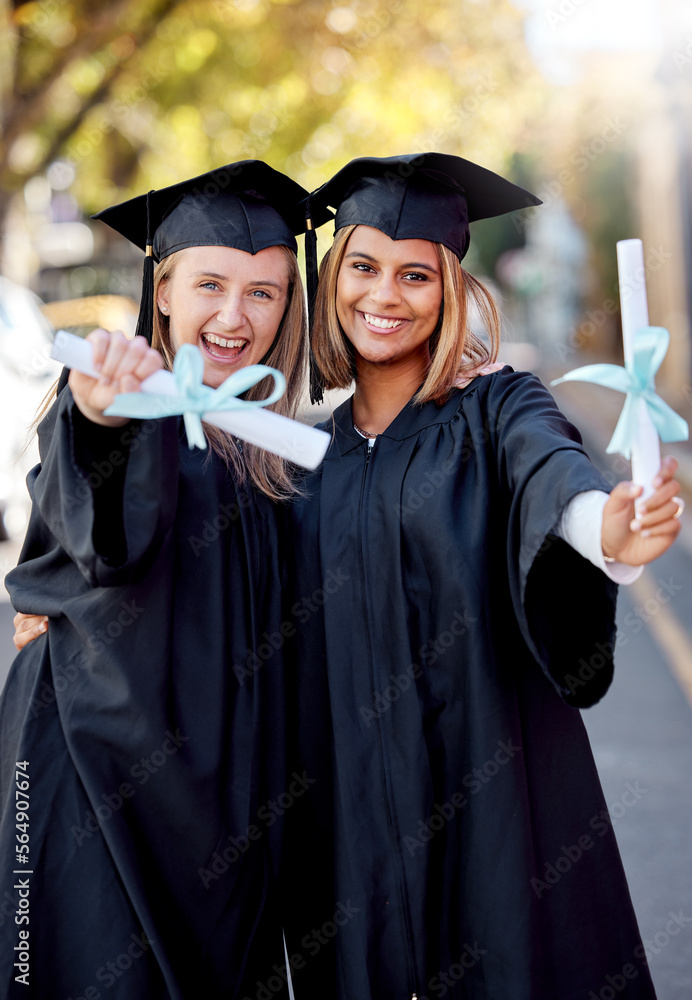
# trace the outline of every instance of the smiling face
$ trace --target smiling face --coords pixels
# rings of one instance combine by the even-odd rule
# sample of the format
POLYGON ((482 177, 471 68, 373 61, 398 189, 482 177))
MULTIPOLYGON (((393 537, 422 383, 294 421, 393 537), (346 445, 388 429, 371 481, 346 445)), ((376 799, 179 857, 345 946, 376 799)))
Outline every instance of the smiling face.
POLYGON ((171 343, 175 351, 185 342, 199 347, 204 357, 204 383, 216 388, 231 374, 241 368, 261 361, 274 341, 287 304, 289 281, 287 261, 280 247, 271 247, 252 254, 228 247, 196 246, 181 252, 171 277, 160 282, 157 293, 157 306, 169 318, 171 343))
POLYGON ((360 359, 377 364, 398 364, 417 358, 425 364, 429 357, 428 342, 439 322, 443 290, 439 259, 434 243, 424 240, 394 240, 377 229, 359 224, 349 238, 337 279, 336 308, 340 325, 356 352, 356 366, 360 359))

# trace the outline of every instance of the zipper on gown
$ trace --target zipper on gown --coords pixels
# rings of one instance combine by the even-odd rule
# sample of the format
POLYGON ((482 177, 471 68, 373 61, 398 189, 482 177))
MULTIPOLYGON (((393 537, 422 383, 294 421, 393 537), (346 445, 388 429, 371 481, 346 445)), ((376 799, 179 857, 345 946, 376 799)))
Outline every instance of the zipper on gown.
MULTIPOLYGON (((360 565, 366 606, 364 615, 365 631, 369 652, 371 675, 374 683, 374 675, 372 671, 372 652, 370 642, 370 632, 367 624, 368 602, 365 592, 366 586, 365 559, 365 547, 363 525, 363 512, 366 505, 366 480, 369 466, 373 455, 375 439, 368 439, 368 444, 361 486, 359 509, 360 565)), ((408 888, 406 882, 406 875, 402 865, 399 861, 399 873, 404 942, 409 966, 409 981, 412 987, 415 980, 415 970, 414 949, 411 937, 412 932, 408 898, 408 888)), ((378 729, 383 767, 383 772, 382 776, 390 831, 392 833, 394 824, 393 807, 390 802, 389 790, 384 770, 384 751, 382 735, 382 731, 378 720, 378 729)), ((417 1000, 417 992, 413 991, 410 1000, 417 1000)))

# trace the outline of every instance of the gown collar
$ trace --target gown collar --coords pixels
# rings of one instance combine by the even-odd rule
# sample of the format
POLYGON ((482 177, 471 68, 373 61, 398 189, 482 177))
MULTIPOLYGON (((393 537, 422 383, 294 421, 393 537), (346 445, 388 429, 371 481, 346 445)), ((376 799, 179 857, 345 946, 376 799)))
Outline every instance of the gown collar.
MULTIPOLYGON (((410 400, 397 415, 389 426, 377 437, 399 441, 418 434, 426 427, 449 422, 459 408, 460 399, 470 391, 476 388, 480 380, 480 376, 461 389, 455 389, 449 400, 441 406, 434 402, 429 402, 422 405, 414 405, 410 400)), ((352 395, 334 411, 333 419, 334 439, 333 444, 325 459, 339 457, 359 447, 367 448, 367 440, 360 435, 353 426, 352 395)), ((324 426, 328 430, 332 429, 329 420, 324 426)))

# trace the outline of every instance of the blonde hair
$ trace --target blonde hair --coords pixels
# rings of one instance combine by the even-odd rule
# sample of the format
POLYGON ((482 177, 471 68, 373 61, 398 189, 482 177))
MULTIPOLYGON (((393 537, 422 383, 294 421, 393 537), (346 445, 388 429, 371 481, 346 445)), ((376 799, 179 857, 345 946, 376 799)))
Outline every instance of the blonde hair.
MULTIPOLYGON (((304 294, 295 254, 288 247, 280 246, 288 266, 287 304, 274 341, 262 363, 275 368, 284 373, 286 380, 286 391, 282 398, 267 408, 291 418, 295 418, 305 382, 308 356, 304 294)), ((300 493, 288 461, 249 443, 243 443, 242 450, 231 435, 207 423, 202 424, 213 451, 223 459, 240 485, 248 478, 256 488, 274 501, 286 500, 300 493)), ((156 267, 154 273, 154 310, 152 346, 161 353, 166 368, 172 370, 175 349, 171 341, 169 316, 163 314, 158 307, 157 294, 160 283, 172 279, 178 260, 187 252, 183 249, 163 259, 156 267)), ((271 390, 271 383, 266 378, 245 393, 245 398, 252 400, 265 398, 271 390)))
MULTIPOLYGON (((291 418, 295 417, 304 387, 307 371, 308 346, 304 295, 296 257, 289 248, 282 245, 281 249, 287 262, 289 283, 286 308, 273 343, 263 363, 282 371, 286 379, 286 391, 282 398, 267 408, 291 418)), ((255 487, 275 502, 285 500, 301 494, 290 465, 286 460, 247 443, 241 449, 232 436, 203 421, 205 433, 213 451, 222 458, 241 485, 248 477, 255 487)), ((166 368, 171 371, 175 352, 170 339, 169 319, 158 310, 157 293, 160 282, 171 278, 184 249, 168 256, 156 266, 154 274, 154 309, 152 346, 161 353, 166 368)), ((39 424, 50 408, 57 396, 58 378, 48 391, 30 428, 30 434, 36 432, 39 424)), ((260 399, 268 395, 266 378, 245 393, 247 399, 260 399)), ((31 441, 28 437, 25 449, 31 441)))
MULTIPOLYGON (((441 404, 449 398, 459 377, 476 368, 496 361, 500 340, 500 314, 491 295, 484 285, 463 269, 457 256, 444 245, 436 243, 443 288, 443 303, 439 322, 430 339, 430 362, 424 383, 414 398, 415 403, 422 404, 433 400, 441 404), (490 348, 469 329, 469 313, 472 303, 476 306, 489 337, 490 348)), ((348 388, 356 377, 355 361, 352 347, 339 324, 336 306, 337 281, 349 238, 356 226, 347 226, 337 231, 333 245, 322 260, 315 309, 315 321, 312 339, 312 347, 325 389, 348 388)))

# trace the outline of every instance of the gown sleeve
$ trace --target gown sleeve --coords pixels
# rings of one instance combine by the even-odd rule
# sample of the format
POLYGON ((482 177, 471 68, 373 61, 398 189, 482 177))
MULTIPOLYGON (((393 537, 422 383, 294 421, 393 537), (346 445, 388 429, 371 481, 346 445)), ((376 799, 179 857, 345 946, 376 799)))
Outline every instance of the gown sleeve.
POLYGON ((559 410, 548 391, 536 377, 514 372, 496 377, 488 395, 489 433, 494 440, 500 485, 508 506, 507 564, 514 611, 524 639, 542 669, 563 698, 572 707, 586 707, 600 700, 612 681, 617 585, 556 534, 564 509, 575 496, 589 490, 610 490, 606 481, 592 465, 583 448, 578 431, 559 410))
POLYGON ((574 497, 565 508, 556 533, 573 548, 618 584, 628 585, 634 582, 642 575, 644 565, 633 566, 615 561, 606 562, 602 549, 602 527, 603 511, 610 495, 601 490, 591 490, 574 497))
POLYGON ((178 441, 177 421, 173 418, 145 422, 133 421, 120 428, 101 427, 87 420, 79 411, 68 386, 60 394, 51 412, 39 428, 40 466, 30 476, 29 484, 33 502, 51 534, 76 565, 90 586, 119 586, 134 581, 143 575, 174 521, 177 503, 178 441))

